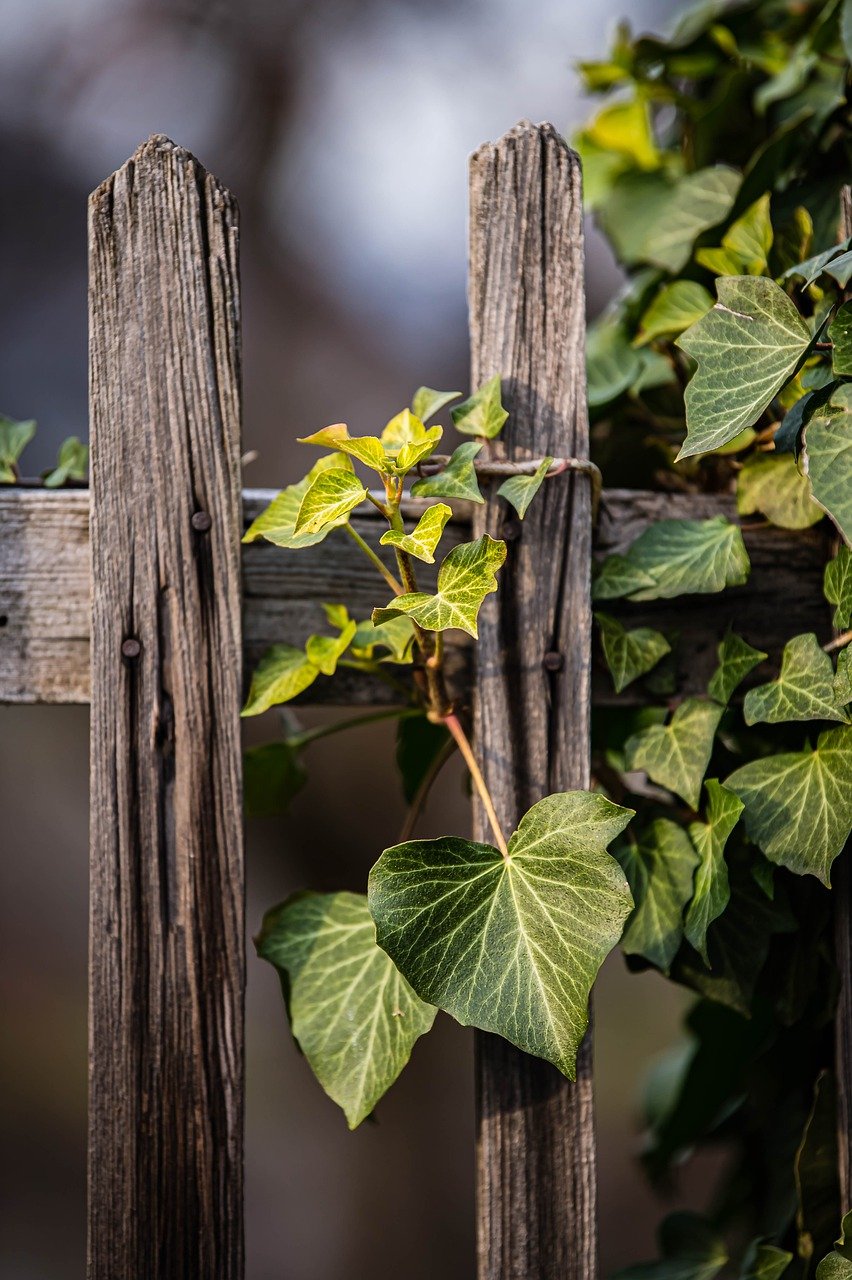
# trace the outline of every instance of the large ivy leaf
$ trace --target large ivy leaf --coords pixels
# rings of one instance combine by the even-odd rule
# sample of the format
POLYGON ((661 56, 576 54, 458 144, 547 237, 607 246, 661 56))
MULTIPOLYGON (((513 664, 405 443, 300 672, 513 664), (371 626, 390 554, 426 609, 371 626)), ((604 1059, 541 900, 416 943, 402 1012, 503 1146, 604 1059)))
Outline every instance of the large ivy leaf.
POLYGON ((382 545, 390 545, 427 563, 434 563, 434 552, 441 539, 445 525, 452 515, 452 509, 445 504, 439 503, 427 508, 410 534, 392 529, 382 535, 380 541, 382 545))
POLYGON ((832 519, 848 545, 852 543, 852 384, 843 383, 832 394, 830 403, 813 414, 803 429, 800 464, 808 476, 814 498, 832 519))
POLYGON ((678 1212, 668 1216, 661 1225, 658 1235, 660 1258, 656 1261, 638 1264, 616 1272, 611 1280, 712 1280, 728 1261, 725 1245, 712 1226, 698 1215, 687 1212, 678 1212))
POLYGON ((305 784, 307 776, 300 760, 298 747, 285 740, 265 744, 245 750, 243 758, 244 802, 245 813, 249 817, 262 817, 277 816, 286 812, 292 800, 305 784))
POLYGON ((606 574, 606 564, 597 578, 593 592, 593 598, 616 598, 617 593, 638 601, 675 597, 679 595, 713 593, 730 586, 742 585, 747 579, 750 565, 740 529, 721 515, 707 520, 662 520, 648 527, 632 544, 626 555, 617 559, 617 573, 606 574), (631 570, 653 580, 653 586, 632 586, 631 570))
POLYGON ((241 714, 245 717, 259 715, 273 706, 289 701, 310 686, 320 674, 319 667, 309 659, 305 652, 292 646, 283 644, 270 647, 253 673, 248 698, 241 714))
POLYGON ((282 490, 253 522, 243 537, 243 542, 250 543, 262 537, 275 545, 289 549, 298 549, 319 543, 335 528, 346 523, 348 516, 346 512, 324 526, 316 533, 295 533, 296 522, 304 496, 320 474, 330 469, 338 469, 352 473, 352 464, 348 457, 337 453, 320 459, 301 481, 282 490))
POLYGON ((662 337, 670 339, 678 336, 703 316, 713 305, 713 298, 703 286, 693 281, 677 280, 662 287, 642 316, 637 344, 643 344, 662 337))
POLYGON ((385 851, 370 873, 369 900, 380 943, 422 998, 443 1008, 461 1023, 497 1033, 530 1054, 547 1059, 574 1079, 576 1052, 587 1027, 589 991, 602 961, 618 940, 632 903, 624 873, 605 848, 623 830, 633 813, 595 793, 573 792, 548 796, 530 809, 509 841, 506 858, 491 846, 451 837, 401 844, 385 851))
POLYGON ((813 874, 828 886, 830 866, 843 847, 852 826, 852 787, 848 784, 852 765, 852 727, 839 727, 822 732, 815 748, 764 757, 742 766, 726 779, 725 785, 737 793, 744 802, 747 833, 769 859, 799 874, 813 874))
POLYGON ((633 563, 629 557, 613 553, 602 563, 594 565, 594 574, 592 590, 592 599, 597 600, 615 599, 631 596, 640 589, 654 588, 656 584, 653 577, 633 563))
POLYGON ((17 478, 17 463, 25 447, 35 435, 36 425, 35 420, 16 421, 0 415, 0 483, 14 483, 17 478))
POLYGON ((737 478, 737 508, 740 515, 747 515, 761 512, 776 526, 789 529, 801 529, 809 527, 823 518, 824 512, 813 500, 808 479, 799 470, 791 453, 755 453, 746 460, 737 478))
POLYGON ((483 503, 484 499, 478 485, 474 461, 482 446, 480 442, 468 441, 457 447, 444 469, 436 475, 418 480, 411 487, 412 496, 422 498, 454 498, 483 503))
POLYGON ((641 769, 655 782, 680 796, 694 809, 698 807, 702 781, 710 760, 715 733, 724 709, 714 702, 688 697, 676 708, 668 725, 651 724, 629 739, 624 747, 628 769, 641 769))
POLYGON ((642 956, 667 973, 683 937, 683 913, 692 893, 693 876, 698 858, 691 842, 683 828, 667 819, 662 818, 654 821, 634 843, 622 843, 612 850, 625 873, 635 904, 626 926, 621 945, 625 953, 642 956))
POLYGON ((302 499, 296 519, 294 530, 297 535, 302 532, 310 534, 317 534, 327 527, 339 524, 366 498, 367 491, 364 485, 351 471, 337 468, 323 471, 315 478, 302 499))
POLYGON ((503 407, 501 397, 501 374, 496 374, 478 389, 474 394, 451 411, 454 427, 461 433, 487 439, 492 439, 499 435, 508 417, 508 413, 503 407))
POLYGON ((671 651, 671 646, 663 634, 650 628, 644 627, 626 630, 618 620, 604 613, 596 612, 594 616, 599 626, 603 653, 613 681, 615 691, 620 692, 635 679, 651 670, 663 656, 671 651))
POLYGON ((836 672, 833 683, 833 695, 838 706, 845 707, 852 702, 852 648, 847 647, 839 652, 836 672))
POLYGON ((835 702, 833 687, 834 672, 830 656, 822 650, 815 634, 808 633, 793 637, 784 647, 780 674, 777 679, 749 690, 744 700, 744 715, 747 725, 763 722, 773 723, 819 719, 847 722, 848 716, 835 702))
POLYGON ((730 898, 729 878, 724 856, 726 842, 737 823, 744 807, 740 798, 713 778, 706 782, 708 801, 706 822, 690 823, 689 835, 700 859, 695 875, 693 896, 686 914, 684 931, 686 938, 709 966, 710 962, 707 946, 707 931, 710 924, 722 914, 730 898))
POLYGON ((840 1238, 835 1242, 834 1251, 822 1259, 817 1267, 816 1280, 852 1280, 852 1211, 843 1216, 840 1238))
POLYGON ((414 592, 397 596, 386 608, 373 610, 373 624, 378 625, 401 614, 409 616, 425 629, 439 631, 458 628, 477 638, 477 617, 485 596, 497 590, 496 573, 505 561, 506 543, 484 535, 476 541, 455 546, 444 559, 438 572, 436 593, 414 592))
POLYGON ((672 273, 678 273, 688 260, 694 243, 698 235, 723 221, 731 209, 741 181, 740 175, 732 169, 721 166, 699 170, 687 175, 680 180, 667 198, 644 237, 639 255, 642 260, 653 263, 672 273))
POLYGON ((541 486, 553 462, 553 457, 544 457, 534 473, 530 475, 522 475, 512 476, 502 482, 496 493, 511 504, 522 521, 531 503, 541 486))
POLYGON ((768 277, 720 277, 717 281, 718 301, 711 311, 678 338, 678 345, 698 363, 685 395, 687 435, 677 459, 704 453, 730 441, 745 428, 753 425, 793 372, 811 341, 810 331, 786 293, 768 277))
POLYGON ((257 943, 258 954, 279 971, 293 1034, 323 1089, 343 1109, 351 1130, 363 1122, 408 1062, 415 1041, 431 1028, 437 1010, 419 999, 384 951, 376 945, 374 925, 364 896, 342 892, 330 894, 299 893, 266 914, 257 943))
POLYGON ((767 658, 767 654, 753 648, 737 634, 728 631, 717 648, 719 664, 708 685, 708 695, 721 705, 727 705, 733 693, 739 685, 754 668, 767 658))
POLYGON ((828 329, 828 339, 833 344, 832 357, 832 371, 839 377, 852 375, 852 305, 848 301, 838 309, 828 329))
POLYGON ((852 551, 845 545, 840 547, 838 553, 826 566, 824 573, 824 594, 827 601, 835 606, 833 625, 838 630, 847 629, 852 618, 852 551))
POLYGON ((423 386, 420 386, 414 394, 411 406, 412 413, 424 424, 451 401, 463 393, 455 391, 442 391, 423 386))

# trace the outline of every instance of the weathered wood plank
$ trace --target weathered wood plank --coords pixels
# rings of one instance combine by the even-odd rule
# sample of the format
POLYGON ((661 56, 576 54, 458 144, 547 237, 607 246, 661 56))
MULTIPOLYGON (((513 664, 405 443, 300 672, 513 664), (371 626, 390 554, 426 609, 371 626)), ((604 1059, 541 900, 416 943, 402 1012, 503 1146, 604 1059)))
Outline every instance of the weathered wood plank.
POLYGON ((92 582, 89 1209, 89 1280, 239 1279, 243 1273, 243 1073, 244 906, 239 715, 241 686, 240 587, 240 366, 237 212, 234 200, 189 154, 162 137, 153 137, 90 200, 90 401, 92 444, 92 582))
MULTIPOLYGON (((509 423, 491 449, 494 457, 520 460, 546 455, 588 457, 588 428, 585 400, 582 206, 580 163, 552 127, 521 124, 494 145, 487 144, 472 157, 470 175, 470 310, 472 385, 501 372, 509 423)), ((589 596, 592 533, 590 479, 570 473, 547 483, 521 525, 493 495, 474 517, 474 533, 508 538, 509 552, 497 595, 488 598, 480 614, 474 705, 475 744, 502 827, 510 833, 526 810, 546 793, 589 786, 591 614, 589 596)), ((590 1038, 581 1050, 574 1084, 545 1062, 526 1055, 496 1036, 477 1033, 477 1249, 479 1280, 595 1280, 597 1273, 595 1150, 590 1038)), ((477 839, 490 839, 483 811, 476 805, 474 826, 477 839)))
MULTIPOLYGON (((0 488, 0 703, 87 703, 90 690, 88 492, 0 488)), ((820 527, 801 533, 754 525, 743 530, 753 567, 748 586, 716 595, 669 601, 638 605, 607 602, 601 608, 635 624, 680 631, 679 690, 684 693, 702 692, 715 664, 715 644, 730 622, 753 644, 769 652, 775 665, 788 635, 814 629, 822 640, 830 636, 830 622, 822 600, 825 536, 820 527)), ((250 671, 270 643, 301 644, 307 634, 323 626, 322 601, 346 598, 354 613, 366 616, 377 598, 375 573, 349 539, 335 533, 331 559, 322 546, 290 554, 262 542, 243 547, 243 640, 246 671, 250 671)), ((722 496, 675 495, 626 490, 604 492, 596 543, 597 556, 623 549, 649 524, 663 518, 695 518, 723 513, 736 520, 734 499, 722 496)), ((345 704, 387 700, 386 689, 355 679, 316 682, 306 699, 345 704)), ((242 495, 246 526, 273 496, 273 491, 249 490, 242 495)), ((616 700, 607 673, 595 671, 592 700, 600 704, 616 700)), ((358 531, 376 543, 380 516, 357 518, 358 531)), ((448 525, 447 538, 462 540, 469 535, 464 522, 448 525)), ((644 697, 639 683, 618 696, 622 703, 644 697)))

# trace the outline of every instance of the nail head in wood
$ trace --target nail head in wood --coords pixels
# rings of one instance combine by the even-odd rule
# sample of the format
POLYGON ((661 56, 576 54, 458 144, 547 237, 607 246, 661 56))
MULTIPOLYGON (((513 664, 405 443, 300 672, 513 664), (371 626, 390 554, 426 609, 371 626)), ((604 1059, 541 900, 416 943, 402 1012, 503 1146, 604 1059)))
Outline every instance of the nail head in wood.
POLYGON ((123 641, 121 648, 122 655, 125 659, 134 660, 138 658, 141 653, 141 643, 136 637, 129 637, 123 641))
POLYGON ((555 673, 561 671, 564 666, 564 655, 556 651, 549 651, 544 655, 543 662, 544 669, 550 672, 555 673))
POLYGON ((208 512, 200 510, 194 513, 191 518, 191 524, 194 530, 203 533, 209 531, 212 525, 212 519, 208 512))

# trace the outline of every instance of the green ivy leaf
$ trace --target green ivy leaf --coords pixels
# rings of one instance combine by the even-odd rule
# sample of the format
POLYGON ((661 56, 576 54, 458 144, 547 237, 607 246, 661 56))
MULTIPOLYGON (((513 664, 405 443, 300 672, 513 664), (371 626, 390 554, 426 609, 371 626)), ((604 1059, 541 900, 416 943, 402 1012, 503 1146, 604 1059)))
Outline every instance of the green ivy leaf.
POLYGON ((740 185, 741 177, 734 169, 719 166, 699 170, 681 178, 666 199, 644 237, 639 254, 641 260, 653 263, 674 274, 680 271, 688 261, 694 243, 698 235, 723 221, 729 213, 740 185))
POLYGON ((588 327, 586 338, 586 362, 587 398, 590 409, 598 408, 610 403, 634 385, 642 369, 641 355, 632 346, 621 323, 605 318, 588 327))
POLYGON ((765 653, 753 648, 732 631, 728 631, 716 650, 720 664, 708 684, 708 694, 715 701, 724 707, 728 703, 734 691, 752 670, 769 656, 765 653))
POLYGON ((719 275, 733 276, 742 275, 760 276, 766 271, 773 240, 773 234, 769 210, 771 196, 767 193, 749 207, 741 217, 734 222, 722 238, 721 248, 715 249, 699 249, 695 256, 697 262, 719 275))
POLYGON ((496 493, 509 502, 522 521, 553 462, 553 457, 544 457, 533 475, 519 475, 510 477, 501 483, 496 493))
POLYGON ((615 599, 630 596, 641 589, 654 588, 656 584, 655 579, 625 556, 615 554, 606 558, 604 562, 595 565, 592 592, 592 599, 597 600, 615 599))
POLYGON ((830 403, 812 415, 803 430, 800 465, 808 476, 814 498, 832 519, 847 544, 852 543, 852 383, 839 384, 832 396, 830 403))
POLYGON ((404 531, 388 530, 380 539, 381 545, 390 545, 427 563, 434 563, 434 552, 440 541, 446 524, 453 514, 449 506, 440 503, 426 509, 411 533, 407 535, 404 531))
POLYGON ((423 441, 428 434, 423 422, 418 416, 409 409, 405 408, 388 422, 381 433, 381 442, 383 446, 389 453, 396 454, 407 445, 416 445, 423 441))
POLYGON ((604 613, 596 612, 594 616, 600 629, 602 647, 605 659, 613 680, 615 691, 620 692, 635 679, 651 670, 665 654, 671 652, 671 646, 663 634, 645 626, 627 631, 618 620, 604 613))
POLYGON ((744 716, 747 724, 813 720, 818 719, 848 722, 847 714, 835 703, 833 689, 834 673, 830 656, 822 650, 815 634, 808 633, 793 637, 784 647, 780 674, 777 679, 751 689, 746 695, 744 703, 744 716))
POLYGON ((740 515, 749 515, 760 511, 776 526, 789 529, 803 529, 811 526, 823 518, 824 512, 812 499, 808 479, 799 470, 791 453, 755 453, 746 460, 737 478, 737 508, 740 515))
POLYGON ((390 459, 379 439, 374 436, 350 437, 347 425, 341 423, 329 426, 306 437, 298 438, 298 442, 338 451, 363 463, 368 467, 382 474, 392 474, 393 470, 390 459))
POLYGON ((320 673, 319 667, 309 659, 304 651, 288 645, 275 645, 268 650, 253 673, 248 698, 241 714, 245 717, 259 715, 273 706, 289 701, 309 687, 320 673))
POLYGON ((405 476, 421 462, 431 456, 443 436, 443 428, 437 425, 427 429, 422 439, 408 442, 401 447, 396 455, 394 466, 397 476, 405 476))
POLYGON ((414 629, 410 617, 400 616, 376 626, 369 620, 359 623, 352 641, 352 652, 354 657, 362 660, 373 661, 378 650, 385 650, 385 656, 378 661, 405 664, 412 662, 412 649, 414 638, 414 629))
POLYGON ((707 313, 714 304, 710 293, 701 285, 692 281, 678 280, 661 287, 642 317, 636 345, 641 345, 662 337, 669 339, 676 337, 707 313))
POLYGON ((648 104, 638 97, 627 101, 614 103, 603 108, 587 126, 585 132, 589 140, 599 148, 607 152, 616 152, 632 162, 640 169, 656 169, 660 164, 662 158, 654 140, 650 118, 648 104))
POLYGON ((294 530, 297 535, 301 532, 315 534, 330 526, 334 526, 345 521, 351 511, 366 498, 367 490, 353 472, 336 468, 323 471, 314 480, 303 497, 296 519, 294 530))
POLYGON ((852 1280, 852 1211, 843 1216, 840 1238, 835 1242, 834 1251, 821 1260, 816 1271, 816 1280, 852 1280))
POLYGON ((597 794, 574 792, 548 796, 530 809, 510 839, 506 858, 491 846, 451 837, 402 844, 385 851, 370 873, 369 900, 380 946, 387 951, 422 999, 438 1005, 462 1023, 497 1033, 530 1054, 547 1059, 570 1078, 574 1078, 576 1053, 588 1023, 588 994, 601 963, 619 938, 632 904, 624 873, 605 848, 623 830, 633 813, 597 794))
POLYGON ((835 702, 840 708, 852 703, 852 650, 848 647, 841 651, 838 657, 836 672, 833 683, 833 694, 835 702))
POLYGON ((628 739, 625 747, 628 769, 641 769, 655 782, 680 796, 695 810, 698 806, 702 781, 710 759, 715 734, 723 709, 714 702, 687 697, 676 709, 668 725, 650 725, 628 739))
POLYGON ((780 1280, 793 1258, 792 1253, 760 1241, 753 1241, 744 1257, 739 1280, 780 1280))
POLYGON ((752 761, 738 769, 726 779, 725 785, 737 793, 744 802, 747 834, 769 859, 798 874, 812 874, 828 886, 830 866, 843 847, 852 826, 852 793, 848 781, 852 767, 852 727, 839 727, 822 732, 814 749, 807 748, 801 752, 777 754, 752 761))
POLYGON ((784 291, 772 280, 761 277, 720 277, 717 281, 718 301, 711 311, 682 335, 677 344, 699 364, 685 392, 687 435, 677 460, 706 452, 730 441, 746 427, 753 426, 795 369, 812 340, 809 329, 784 291))
POLYGON ((244 807, 247 817, 263 817, 278 816, 287 812, 292 800, 305 784, 307 776, 301 763, 298 749, 286 739, 245 750, 243 757, 244 807))
POLYGON ((405 716, 399 720, 396 741, 396 760, 402 783, 403 794, 407 803, 411 804, 421 784, 437 759, 448 747, 452 739, 445 725, 433 723, 424 714, 405 716))
POLYGON ((660 1257, 658 1261, 642 1263, 617 1272, 611 1280, 712 1280, 728 1261, 725 1245, 712 1226, 697 1214, 680 1212, 669 1215, 662 1223, 658 1235, 660 1257))
POLYGON ((484 502, 478 483, 474 463, 474 459, 483 447, 481 443, 470 441, 457 447, 443 471, 434 476, 418 480, 412 485, 411 492, 412 496, 422 498, 456 498, 480 503, 484 502))
POLYGON ((686 915, 684 932, 687 939, 709 967, 710 963, 707 946, 707 932, 709 925, 721 915, 728 903, 730 895, 729 880, 724 851, 727 840, 737 823, 744 807, 740 798, 713 778, 706 782, 708 801, 706 822, 694 822, 689 825, 689 835, 699 857, 699 863, 696 871, 693 895, 686 915))
POLYGON ((833 345, 832 356, 832 370, 839 377, 852 375, 852 303, 847 302, 838 309, 828 329, 828 338, 833 345))
POLYGON ((89 455, 89 447, 74 436, 66 439, 60 446, 56 466, 44 479, 45 488, 59 488, 70 480, 85 481, 88 475, 89 455))
POLYGON ((625 557, 619 559, 616 570, 607 575, 605 565, 595 584, 593 598, 615 598, 619 586, 626 588, 618 593, 636 601, 671 598, 679 595, 713 593, 730 586, 742 585, 747 579, 750 565, 740 529, 721 515, 707 520, 662 520, 648 527, 630 547, 625 557), (624 562, 653 581, 653 586, 642 586, 629 590, 631 579, 624 562))
POLYGON ((833 618, 833 625, 838 630, 847 629, 852 618, 852 551, 845 545, 840 547, 838 553, 826 566, 824 573, 824 594, 827 602, 836 606, 833 618))
POLYGON ((424 424, 451 401, 463 393, 454 391, 442 391, 423 386, 420 386, 414 394, 411 407, 412 413, 424 424))
POLYGON ((320 459, 301 481, 282 490, 253 522, 243 537, 243 543, 251 543, 262 537, 275 545, 288 549, 299 549, 317 544, 326 538, 333 529, 346 523, 349 518, 347 512, 315 533, 295 533, 295 525, 303 499, 319 475, 328 470, 341 470, 352 473, 352 464, 348 457, 338 454, 333 454, 320 459))
POLYGON ((305 648, 306 657, 324 675, 331 676, 335 673, 338 661, 348 647, 356 633, 356 624, 354 620, 347 623, 341 630, 338 636, 331 637, 320 635, 313 635, 307 640, 305 648))
POLYGON ((473 395, 451 411, 452 420, 456 429, 463 434, 492 439, 499 435, 508 417, 508 413, 502 405, 501 394, 502 377, 497 374, 480 387, 473 395))
POLYGON ((407 615, 425 629, 439 631, 458 628, 477 638, 477 617, 485 596, 497 590, 496 573, 505 561, 506 543, 484 535, 476 541, 455 546, 444 559, 438 572, 437 590, 434 596, 424 592, 408 593, 398 596, 384 609, 373 610, 373 625, 378 625, 402 613, 407 615))
POLYGON ((15 483, 17 476, 17 464, 24 449, 35 435, 36 425, 35 420, 16 421, 0 415, 0 483, 15 483))
POLYGON ((322 1088, 343 1109, 350 1129, 354 1129, 368 1116, 407 1063, 416 1040, 430 1030, 437 1010, 419 999, 383 950, 376 945, 375 930, 365 897, 345 892, 326 894, 300 892, 266 914, 256 945, 259 956, 272 964, 279 972, 293 1034, 322 1088))
POLYGON ((666 973, 679 947, 683 934, 683 913, 692 893, 693 876, 698 858, 686 832, 674 822, 662 818, 654 821, 633 844, 625 842, 615 847, 613 852, 625 873, 635 904, 626 926, 621 945, 625 954, 640 955, 666 973))
POLYGON ((850 252, 851 237, 825 251, 811 257, 785 271, 781 279, 801 277, 803 281, 803 288, 810 286, 824 273, 830 275, 841 287, 845 287, 852 272, 852 252, 850 252))

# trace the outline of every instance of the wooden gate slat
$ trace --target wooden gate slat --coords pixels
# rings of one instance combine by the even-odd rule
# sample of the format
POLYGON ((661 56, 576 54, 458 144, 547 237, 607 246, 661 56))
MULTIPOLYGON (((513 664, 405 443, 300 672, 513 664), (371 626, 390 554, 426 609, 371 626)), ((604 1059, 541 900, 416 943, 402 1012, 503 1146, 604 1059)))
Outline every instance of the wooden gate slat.
POLYGON ((242 1184, 244 913, 239 720, 242 650, 240 630, 240 367, 237 212, 234 200, 189 154, 162 137, 151 138, 90 200, 90 401, 92 449, 91 826, 89 1190, 89 1280, 238 1280, 243 1272, 242 1184))

